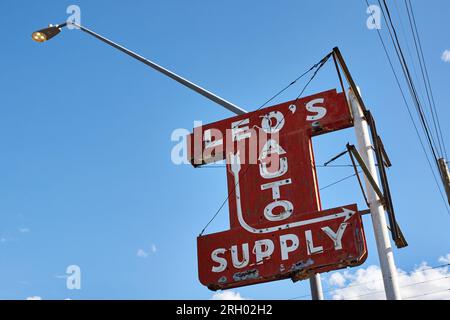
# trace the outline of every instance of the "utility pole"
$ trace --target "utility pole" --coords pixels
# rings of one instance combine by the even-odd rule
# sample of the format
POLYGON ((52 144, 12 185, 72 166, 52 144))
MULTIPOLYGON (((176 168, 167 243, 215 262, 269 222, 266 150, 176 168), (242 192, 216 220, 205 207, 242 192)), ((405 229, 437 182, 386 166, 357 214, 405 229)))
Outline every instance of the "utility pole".
MULTIPOLYGON (((399 289, 397 273, 391 243, 389 236, 385 213, 383 206, 378 196, 372 187, 367 177, 364 175, 367 199, 369 203, 376 242, 386 295, 387 300, 401 300, 400 287, 399 289)), ((379 186, 379 182, 374 157, 373 146, 369 134, 368 125, 362 108, 354 92, 350 88, 348 96, 354 119, 354 124, 359 152, 377 185, 379 186)))
POLYGON ((445 190, 447 197, 449 205, 450 205, 450 175, 448 166, 446 160, 443 158, 442 158, 438 160, 441 177, 442 181, 444 185, 445 190))

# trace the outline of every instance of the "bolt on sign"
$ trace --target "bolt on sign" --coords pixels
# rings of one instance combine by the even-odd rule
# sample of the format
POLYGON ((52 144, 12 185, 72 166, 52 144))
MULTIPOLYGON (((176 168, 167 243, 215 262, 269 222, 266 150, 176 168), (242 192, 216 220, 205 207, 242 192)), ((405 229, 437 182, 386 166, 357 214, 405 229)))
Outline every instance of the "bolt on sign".
POLYGON ((310 96, 195 128, 187 140, 189 161, 195 166, 226 160, 230 230, 197 237, 199 281, 212 290, 224 289, 289 278, 296 281, 308 278, 313 274, 362 264, 367 256, 367 251, 362 221, 356 205, 352 204, 326 210, 321 208, 311 137, 351 127, 353 123, 350 110, 344 93, 329 90, 310 96))

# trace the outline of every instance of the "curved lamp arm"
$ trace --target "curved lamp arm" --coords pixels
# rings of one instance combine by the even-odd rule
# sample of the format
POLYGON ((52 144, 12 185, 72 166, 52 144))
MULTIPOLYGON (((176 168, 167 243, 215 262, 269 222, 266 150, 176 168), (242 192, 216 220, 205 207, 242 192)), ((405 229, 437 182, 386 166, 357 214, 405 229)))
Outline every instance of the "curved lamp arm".
POLYGON ((165 75, 214 102, 222 106, 236 114, 239 115, 247 113, 247 111, 201 87, 188 80, 165 68, 149 60, 126 48, 98 34, 91 30, 73 22, 65 22, 58 25, 51 25, 48 27, 37 31, 32 34, 32 39, 37 42, 45 42, 60 33, 62 28, 68 25, 72 25, 78 28, 84 32, 119 50, 128 55, 165 75))

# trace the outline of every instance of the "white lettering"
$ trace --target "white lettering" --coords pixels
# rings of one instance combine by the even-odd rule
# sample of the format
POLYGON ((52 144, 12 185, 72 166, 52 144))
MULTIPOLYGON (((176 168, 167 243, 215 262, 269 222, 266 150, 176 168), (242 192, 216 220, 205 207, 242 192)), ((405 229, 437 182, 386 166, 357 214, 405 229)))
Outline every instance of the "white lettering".
POLYGON ((281 257, 282 260, 286 260, 289 259, 289 253, 295 251, 299 246, 299 241, 298 237, 294 234, 287 234, 285 235, 281 235, 280 237, 281 257), (288 246, 288 241, 292 244, 288 246))
POLYGON ((293 211, 293 205, 290 201, 284 200, 278 200, 271 203, 270 203, 265 207, 264 214, 267 220, 272 221, 279 221, 284 220, 288 218, 292 215, 293 211), (273 210, 278 207, 281 207, 285 210, 277 214, 273 214, 273 210))
POLYGON ((253 249, 256 256, 256 263, 259 264, 263 263, 264 258, 271 258, 269 257, 273 254, 274 248, 274 244, 271 240, 267 239, 262 239, 264 240, 259 240, 255 242, 255 244, 254 249, 253 249), (262 249, 264 248, 265 250, 262 249))
POLYGON ((314 247, 313 239, 312 238, 312 234, 311 230, 307 230, 305 233, 307 249, 309 255, 323 252, 323 248, 322 246, 314 247))
POLYGON ((281 155, 286 153, 286 151, 281 147, 277 141, 273 139, 269 139, 264 145, 261 151, 261 153, 259 159, 259 160, 263 160, 269 156, 270 155, 275 153, 276 154, 281 155))
POLYGON ((211 257, 213 261, 219 263, 219 266, 213 266, 212 268, 212 272, 218 273, 223 271, 226 269, 227 265, 227 261, 225 258, 217 256, 220 254, 223 254, 227 251, 223 248, 220 248, 215 250, 211 253, 211 257))
POLYGON ((248 243, 244 243, 243 245, 242 243, 242 254, 243 256, 242 261, 239 261, 238 254, 238 249, 236 245, 231 246, 231 253, 233 266, 238 269, 245 267, 249 264, 249 248, 248 243))
POLYGON ((342 223, 336 233, 329 227, 325 227, 321 228, 333 241, 335 250, 339 250, 342 249, 342 237, 345 231, 348 224, 346 223, 342 223))
POLYGON ((262 185, 261 186, 261 190, 273 189, 272 190, 272 196, 274 200, 276 200, 280 199, 280 186, 281 186, 293 183, 291 179, 285 179, 287 180, 282 180, 269 183, 262 185))
POLYGON ((326 114, 327 113, 327 109, 323 107, 315 106, 315 104, 320 103, 324 103, 324 99, 323 98, 319 98, 311 101, 306 104, 306 108, 308 111, 318 113, 315 115, 311 116, 307 116, 306 120, 309 121, 316 121, 323 118, 326 114))
POLYGON ((281 112, 277 111, 273 111, 269 113, 262 117, 261 126, 263 130, 267 133, 274 133, 278 132, 283 128, 285 121, 284 116, 281 112), (275 119, 276 121, 277 122, 273 123, 272 119, 275 119))
POLYGON ((249 123, 249 119, 245 119, 238 121, 234 122, 231 124, 232 134, 232 141, 238 141, 251 137, 251 131, 249 131, 249 126, 246 126, 238 127, 242 124, 247 124, 249 123))
MULTIPOLYGON (((266 162, 262 163, 260 163, 259 167, 261 176, 266 179, 270 179, 279 177, 283 175, 288 171, 288 166, 287 159, 288 158, 284 157, 283 158, 279 158, 279 163, 277 166, 277 170, 276 170, 272 172, 268 170, 268 167, 266 162)), ((268 166, 272 168, 272 165, 268 166)))

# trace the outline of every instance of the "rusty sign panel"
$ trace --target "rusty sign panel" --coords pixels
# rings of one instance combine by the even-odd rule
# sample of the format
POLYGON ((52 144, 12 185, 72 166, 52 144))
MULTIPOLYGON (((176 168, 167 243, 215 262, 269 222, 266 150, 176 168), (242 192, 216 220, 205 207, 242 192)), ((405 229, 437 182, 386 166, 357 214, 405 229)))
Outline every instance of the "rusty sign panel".
MULTIPOLYGON (((278 233, 291 228, 293 223, 298 227, 300 222, 313 214, 320 215, 321 208, 311 140, 314 136, 346 128, 352 126, 352 118, 344 94, 331 90, 317 94, 196 128, 188 139, 188 157, 194 166, 201 165, 225 159, 227 164, 228 197, 230 216, 230 231, 207 236, 210 245, 231 243, 231 239, 248 240, 248 245, 253 241, 258 241, 257 237, 264 234, 266 238, 277 237, 278 233)), ((292 277, 292 271, 280 271, 281 265, 287 265, 271 257, 262 270, 253 268, 249 261, 240 270, 241 275, 258 270, 258 277, 254 273, 252 280, 245 276, 239 281, 232 281, 234 274, 217 278, 212 283, 212 272, 217 266, 212 264, 211 248, 204 245, 205 236, 198 239, 200 280, 211 288, 228 288, 283 278, 288 274, 292 277), (219 284, 225 277, 227 282, 219 284), (204 265, 208 265, 210 269, 205 269, 204 265)), ((319 270, 321 263, 338 268, 343 265, 350 265, 363 259, 355 259, 354 251, 348 254, 349 259, 329 257, 329 261, 312 265, 304 270, 319 270)), ((221 247, 229 253, 230 246, 221 247)), ((329 250, 324 256, 330 255, 329 250)), ((360 251, 360 257, 365 256, 360 251)), ((358 231, 363 228, 355 227, 358 231)))
POLYGON ((237 228, 222 232, 198 237, 197 241, 199 274, 200 282, 212 290, 232 288, 275 280, 290 278, 295 281, 309 278, 313 273, 324 272, 349 266, 360 265, 367 258, 367 253, 361 217, 358 213, 356 205, 349 205, 342 207, 303 215, 300 219, 294 216, 282 222, 285 223, 274 228, 267 228, 263 226, 253 225, 257 232, 250 232, 237 228))

